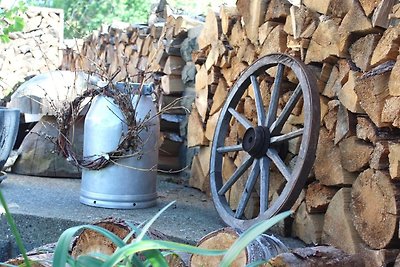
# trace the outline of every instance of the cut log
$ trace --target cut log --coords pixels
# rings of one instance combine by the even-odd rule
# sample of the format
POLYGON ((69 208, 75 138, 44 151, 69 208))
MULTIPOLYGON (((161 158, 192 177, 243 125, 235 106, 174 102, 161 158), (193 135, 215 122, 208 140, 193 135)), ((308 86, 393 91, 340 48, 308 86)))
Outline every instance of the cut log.
POLYGON ((385 142, 381 141, 376 143, 370 160, 370 168, 377 170, 381 170, 388 169, 389 167, 389 161, 388 157, 389 153, 389 147, 388 142, 385 142))
POLYGON ((385 102, 385 101, 389 96, 389 92, 388 83, 390 75, 388 71, 374 75, 373 71, 376 69, 374 69, 369 72, 373 74, 371 76, 364 74, 361 78, 356 81, 355 90, 359 98, 361 107, 364 109, 376 126, 381 127, 389 126, 389 123, 382 122, 381 116, 385 102))
POLYGON ((355 228, 352 221, 350 208, 351 200, 351 188, 341 188, 335 195, 332 199, 325 214, 324 224, 322 237, 321 239, 323 243, 335 246, 350 254, 356 254, 359 250, 359 246, 363 243, 355 228))
POLYGON ((331 246, 317 246, 317 247, 296 248, 292 252, 288 253, 283 253, 272 259, 268 261, 267 266, 276 267, 285 267, 294 266, 311 267, 318 266, 343 267, 347 266, 358 267, 365 267, 363 260, 357 255, 346 254, 346 253, 339 249, 331 246))
MULTIPOLYGON (((396 256, 399 255, 400 250, 398 249, 385 249, 375 250, 370 248, 366 245, 361 246, 361 250, 358 254, 358 256, 363 258, 365 263, 365 266, 392 266, 396 259, 396 256)), ((398 265, 393 265, 396 266, 398 265)))
POLYGON ((400 195, 400 187, 392 182, 389 175, 381 171, 376 171, 369 169, 360 174, 353 185, 351 194, 352 198, 351 206, 352 208, 354 225, 362 240, 369 246, 374 249, 378 249, 399 246, 398 233, 398 223, 400 203, 399 199, 400 195))
POLYGON ((396 143, 390 142, 389 145, 389 153, 388 157, 389 161, 389 169, 390 175, 392 179, 399 180, 400 178, 400 143, 396 143))
POLYGON ((373 14, 372 18, 372 22, 374 27, 378 26, 384 28, 388 28, 389 24, 389 15, 392 11, 393 6, 396 2, 396 0, 382 0, 376 8, 373 14))
MULTIPOLYGON (((98 253, 102 253, 107 255, 111 255, 118 247, 109 239, 105 237, 101 234, 93 230, 85 229, 79 235, 73 242, 71 251, 71 255, 75 258, 82 255, 87 255, 94 252, 98 253)), ((113 218, 107 218, 93 224, 94 225, 101 227, 113 233, 120 238, 123 239, 133 230, 125 221, 113 218)), ((165 240, 167 239, 165 235, 158 231, 152 229, 145 234, 152 239, 165 240)), ((133 239, 134 241, 135 235, 128 240, 128 243, 132 242, 133 239)))
POLYGON ((201 117, 200 116, 196 108, 194 107, 193 107, 190 115, 188 121, 188 133, 187 137, 188 143, 188 147, 191 147, 201 145, 208 145, 208 141, 205 137, 205 132, 201 117))
POLYGON ((313 184, 308 185, 306 192, 305 199, 306 208, 308 213, 324 213, 326 210, 331 200, 338 190, 334 187, 330 187, 323 185, 322 184, 318 182, 311 183, 313 184))
MULTIPOLYGON (((278 239, 270 235, 263 234, 258 238, 251 242, 249 246, 244 249, 230 266, 238 267, 247 265, 253 262, 261 260, 267 260, 279 254, 288 250, 284 244, 278 239)), ((235 241, 237 241, 241 234, 241 232, 228 227, 226 227, 212 232, 206 235, 198 242, 197 247, 208 249, 227 249, 231 247, 235 241)), ((223 256, 215 256, 213 257, 193 254, 190 258, 188 266, 210 266, 208 267, 218 266, 223 256)))
POLYGON ((354 181, 356 177, 355 174, 349 172, 344 169, 341 163, 340 156, 340 150, 338 146, 334 146, 332 139, 330 138, 327 129, 321 128, 317 149, 317 153, 314 167, 316 179, 320 181, 324 185, 351 185, 354 181))
POLYGON ((349 52, 352 60, 356 65, 359 68, 364 72, 370 70, 370 63, 372 56, 373 53, 381 37, 381 35, 377 34, 369 34, 359 39, 352 44, 349 49, 349 52))
POLYGON ((365 113, 365 112, 362 108, 359 102, 358 96, 354 90, 356 82, 356 79, 362 74, 358 73, 360 72, 350 71, 348 80, 339 91, 338 93, 338 97, 341 103, 350 111, 354 113, 365 113))
POLYGON ((389 91, 390 95, 395 96, 400 96, 400 54, 397 58, 397 60, 392 70, 389 80, 389 91))
POLYGON ((345 139, 340 142, 339 145, 341 157, 341 160, 343 168, 350 172, 354 172, 361 171, 365 167, 366 167, 369 162, 371 155, 373 151, 373 146, 364 141, 359 139, 355 135, 345 139))
POLYGON ((236 3, 237 8, 242 17, 244 21, 244 25, 246 32, 246 34, 249 39, 254 45, 258 45, 258 29, 260 25, 264 22, 265 15, 267 8, 267 0, 237 0, 236 3))
POLYGON ((292 227, 292 235, 300 239, 307 244, 321 244, 321 236, 323 227, 324 219, 324 214, 311 214, 307 212, 305 201, 300 206, 295 215, 294 221, 292 227))
POLYGON ((339 43, 337 36, 339 25, 337 21, 332 19, 327 19, 329 20, 322 21, 318 26, 313 35, 306 55, 305 62, 307 64, 311 62, 323 62, 332 60, 332 56, 339 56, 338 41, 339 43))
POLYGON ((400 34, 400 25, 394 27, 390 27, 384 32, 382 37, 378 43, 372 56, 371 61, 371 65, 377 66, 387 61, 391 60, 395 60, 399 54, 400 34))

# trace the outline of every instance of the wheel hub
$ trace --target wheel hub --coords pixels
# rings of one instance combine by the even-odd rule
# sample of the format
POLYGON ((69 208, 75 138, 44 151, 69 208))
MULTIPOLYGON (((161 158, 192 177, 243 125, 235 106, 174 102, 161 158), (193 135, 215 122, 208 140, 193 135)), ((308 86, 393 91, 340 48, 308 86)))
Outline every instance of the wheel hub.
POLYGON ((270 145, 270 133, 268 127, 258 126, 256 127, 252 127, 246 130, 246 131, 243 138, 243 143, 242 145, 244 150, 250 154, 252 156, 256 158, 260 158, 265 155, 270 145))

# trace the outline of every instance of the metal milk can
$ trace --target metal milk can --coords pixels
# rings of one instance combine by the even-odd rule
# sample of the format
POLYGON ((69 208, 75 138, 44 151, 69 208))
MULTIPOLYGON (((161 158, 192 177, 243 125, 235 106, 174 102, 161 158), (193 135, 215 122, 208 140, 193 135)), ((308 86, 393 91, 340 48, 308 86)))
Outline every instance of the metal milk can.
MULTIPOLYGON (((138 151, 131 151, 126 155, 134 155, 119 159, 98 170, 82 169, 82 176, 80 198, 80 202, 88 205, 108 208, 133 209, 150 207, 156 205, 157 194, 156 190, 157 178, 158 148, 160 127, 156 107, 152 99, 153 85, 143 85, 141 95, 132 95, 132 101, 135 111, 136 125, 148 118, 153 118, 145 124, 145 128, 138 134, 142 143, 138 151)), ((123 113, 111 97, 99 95, 94 98, 86 116, 84 127, 83 157, 90 157, 101 156, 116 150, 123 136, 127 131, 127 125, 123 113)), ((132 86, 134 90, 139 88, 139 84, 116 83, 116 88, 122 90, 123 87, 132 86)))

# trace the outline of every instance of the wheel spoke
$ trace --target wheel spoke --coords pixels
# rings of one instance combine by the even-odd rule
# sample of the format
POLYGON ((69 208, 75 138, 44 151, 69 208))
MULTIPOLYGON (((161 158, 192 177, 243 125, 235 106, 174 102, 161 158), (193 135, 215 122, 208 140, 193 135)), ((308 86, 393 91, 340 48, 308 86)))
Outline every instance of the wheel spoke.
POLYGON ((270 127, 270 131, 272 135, 275 135, 281 132, 282 129, 289 116, 299 100, 301 95, 302 91, 300 84, 296 87, 296 88, 286 104, 284 108, 276 121, 272 123, 270 127))
POLYGON ((260 167, 259 160, 256 160, 253 165, 253 167, 251 171, 242 194, 242 196, 239 203, 235 213, 235 218, 240 218, 243 216, 244 212, 252 193, 255 184, 260 171, 260 167))
POLYGON ((260 161, 260 214, 264 213, 268 208, 269 185, 270 175, 270 161, 268 157, 262 157, 260 161))
POLYGON ((237 144, 239 145, 227 146, 217 148, 217 152, 223 154, 223 153, 234 152, 243 150, 242 144, 237 144))
POLYGON ((267 152, 267 156, 272 160, 278 169, 284 177, 288 183, 291 179, 291 173, 290 171, 280 157, 278 153, 275 149, 269 149, 267 152))
POLYGON ((235 171, 225 184, 222 187, 218 192, 219 195, 221 196, 225 194, 233 185, 244 173, 252 164, 254 160, 254 158, 250 157, 249 158, 245 160, 241 166, 237 169, 235 171))
POLYGON ((256 79, 256 76, 252 75, 250 77, 253 88, 255 98, 255 102, 257 113, 258 125, 260 126, 264 125, 265 121, 265 110, 263 104, 260 88, 258 83, 256 79))
POLYGON ((303 128, 299 129, 289 133, 277 136, 271 137, 270 143, 273 144, 280 143, 303 135, 303 128))
POLYGON ((271 98, 268 110, 268 113, 266 121, 266 126, 269 128, 275 120, 276 118, 277 110, 279 101, 280 93, 281 82, 282 80, 284 68, 285 66, 282 64, 278 64, 278 68, 276 76, 274 83, 273 89, 271 94, 271 98))
POLYGON ((236 120, 240 123, 247 129, 253 126, 251 122, 243 115, 239 113, 234 109, 233 108, 229 108, 228 111, 234 116, 236 120))

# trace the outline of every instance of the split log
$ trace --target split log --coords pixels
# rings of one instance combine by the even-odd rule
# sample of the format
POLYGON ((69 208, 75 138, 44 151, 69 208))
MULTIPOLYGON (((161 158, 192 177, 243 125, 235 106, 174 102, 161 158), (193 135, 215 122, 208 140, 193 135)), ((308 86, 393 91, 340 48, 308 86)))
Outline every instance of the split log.
POLYGON ((341 188, 335 195, 332 199, 325 214, 324 224, 322 238, 322 242, 326 244, 332 245, 339 248, 348 253, 353 254, 357 253, 359 251, 359 247, 362 241, 355 228, 352 221, 350 208, 351 200, 351 188, 341 188))
POLYGON ((381 171, 376 171, 369 169, 360 174, 353 185, 351 194, 352 198, 351 206, 353 213, 353 219, 354 225, 359 235, 366 244, 372 248, 377 249, 395 247, 399 245, 398 234, 398 225, 400 202, 400 187, 396 184, 392 182, 389 175, 381 171))
POLYGON ((328 131, 328 135, 330 136, 334 136, 334 134, 336 127, 338 113, 340 102, 337 100, 332 100, 328 102, 328 112, 323 118, 324 125, 325 127, 328 131))
POLYGON ((365 14, 361 6, 355 1, 347 14, 344 17, 338 29, 340 41, 339 42, 339 55, 342 57, 348 57, 348 49, 355 38, 355 35, 370 33, 377 30, 373 29, 371 21, 365 14), (355 20, 358 23, 354 23, 355 20))
POLYGON ((161 83, 162 89, 164 94, 167 94, 182 93, 184 89, 184 84, 183 84, 181 76, 175 75, 166 75, 161 78, 161 83))
POLYGON ((384 28, 388 28, 389 24, 389 14, 391 13, 393 5, 395 4, 396 0, 382 0, 378 5, 375 10, 372 17, 372 22, 374 27, 378 26, 384 28))
POLYGON ((339 144, 340 151, 341 161, 343 168, 350 172, 355 172, 360 171, 368 165, 371 155, 373 151, 373 146, 364 141, 359 139, 355 136, 352 136, 343 140, 339 144))
POLYGON ((360 3, 364 11, 367 16, 370 16, 378 5, 379 3, 379 1, 371 0, 359 0, 360 3))
POLYGON ((272 259, 268 261, 267 265, 271 267, 285 267, 296 266, 309 267, 320 266, 343 267, 349 266, 358 267, 365 267, 363 260, 358 255, 354 255, 348 254, 337 248, 330 246, 318 246, 316 247, 297 248, 292 251, 293 252, 283 253, 272 259))
POLYGON ((338 45, 339 41, 337 37, 336 38, 339 26, 338 22, 332 19, 330 19, 321 22, 318 26, 313 35, 306 55, 305 62, 307 64, 311 62, 322 62, 331 61, 333 56, 339 56, 339 52, 338 45))
POLYGON ((185 62, 181 57, 177 56, 169 56, 166 61, 164 68, 164 73, 166 73, 168 75, 181 75, 183 67, 184 67, 186 63, 185 62))
MULTIPOLYGON (((259 27, 259 36, 258 41, 259 39, 259 45, 262 46, 265 42, 266 39, 270 33, 274 28, 280 24, 281 23, 271 21, 267 21, 259 27)), ((286 23, 284 29, 287 34, 289 34, 291 33, 286 30, 286 23)))
POLYGON ((296 213, 295 212, 294 221, 292 227, 292 235, 300 239, 307 244, 321 244, 321 238, 324 220, 324 214, 311 214, 307 212, 306 208, 306 204, 303 202, 300 206, 296 213))
POLYGON ((207 14, 204 26, 197 40, 199 47, 200 50, 204 49, 211 45, 215 40, 218 40, 220 35, 222 31, 221 25, 221 21, 217 14, 210 9, 207 14))
POLYGON ((217 112, 208 118, 206 126, 206 130, 205 135, 208 140, 212 141, 214 136, 214 133, 216 126, 218 120, 220 115, 220 112, 217 112))
POLYGON ((400 104, 400 97, 390 97, 385 100, 385 101, 381 116, 381 118, 382 122, 386 122, 390 123, 394 126, 400 128, 400 108, 399 110, 400 104))
POLYGON ((195 103, 199 116, 200 115, 202 122, 204 122, 205 123, 207 119, 209 109, 208 100, 209 94, 208 87, 205 87, 200 90, 196 90, 196 94, 195 103))
POLYGON ((274 27, 267 37, 265 41, 263 46, 262 46, 259 54, 262 56, 267 55, 273 53, 282 53, 286 51, 287 49, 287 35, 283 28, 285 27, 281 24, 277 25, 279 26, 274 27))
POLYGON ((191 176, 189 180, 189 185, 202 191, 203 192, 210 192, 209 171, 210 147, 206 146, 207 147, 201 147, 199 152, 198 154, 194 156, 191 169, 191 176))
POLYGON ((379 170, 389 169, 389 161, 388 157, 389 153, 389 147, 388 142, 382 141, 376 143, 373 151, 371 157, 369 165, 372 169, 379 170))
POLYGON ((221 23, 222 33, 229 37, 231 33, 234 24, 238 21, 240 21, 241 16, 236 6, 233 6, 221 5, 220 10, 221 23))
POLYGON ((329 204, 331 200, 338 190, 334 187, 331 187, 325 186, 318 182, 315 182, 307 186, 305 197, 305 199, 306 209, 308 213, 324 213, 328 207, 329 204))
POLYGON ((400 25, 394 27, 390 27, 384 32, 382 37, 378 43, 372 56, 371 61, 371 66, 377 66, 387 61, 392 60, 396 60, 399 53, 400 33, 400 25))
POLYGON ((286 1, 274 0, 270 0, 269 3, 266 13, 264 21, 285 21, 287 16, 290 14, 290 3, 286 1))
POLYGON ((389 161, 389 170, 391 178, 394 179, 399 180, 400 178, 400 144, 398 143, 389 142, 389 153, 388 157, 389 161))
POLYGON ((359 102, 358 96, 354 90, 356 82, 356 79, 362 75, 358 72, 352 71, 350 71, 348 76, 348 80, 339 91, 338 93, 338 97, 341 103, 350 111, 354 113, 365 113, 365 112, 362 108, 359 102))
POLYGON ((373 53, 381 37, 379 34, 369 34, 359 39, 352 44, 349 49, 349 52, 352 60, 356 65, 359 68, 364 72, 370 70, 370 63, 372 56, 373 53))
MULTIPOLYGON (((400 251, 399 249, 383 249, 375 250, 370 248, 366 245, 362 245, 361 247, 361 251, 357 254, 358 256, 364 259, 365 266, 392 266, 395 262, 397 254, 398 256, 400 251)), ((398 265, 393 265, 396 266, 398 265)))
MULTIPOLYGON (((288 250, 284 244, 278 239, 265 233, 258 238, 251 242, 248 247, 242 251, 231 265, 237 267, 244 266, 256 261, 263 260, 267 260, 279 254, 288 250)), ((228 249, 236 242, 242 233, 229 227, 227 227, 212 232, 203 237, 198 243, 197 247, 208 249, 228 249)), ((191 255, 189 262, 189 266, 210 266, 208 267, 218 266, 223 256, 217 256, 213 257, 200 255, 191 255)))
POLYGON ((337 116, 336 127, 335 131, 334 144, 336 145, 344 138, 354 135, 355 130, 354 128, 355 120, 355 116, 344 107, 343 105, 339 104, 337 116))
POLYGON ((335 146, 326 129, 322 128, 320 134, 317 149, 317 153, 315 162, 314 167, 316 179, 324 185, 351 185, 354 181, 356 177, 353 173, 351 173, 344 169, 341 160, 340 155, 340 151, 339 147, 335 146))
POLYGON ((219 80, 215 93, 213 97, 213 103, 211 107, 209 115, 211 116, 221 109, 226 100, 226 99, 228 92, 227 84, 225 79, 221 77, 219 80))
POLYGON ((237 0, 236 3, 237 8, 242 17, 244 21, 244 26, 246 30, 246 34, 249 39, 253 44, 258 45, 258 29, 260 25, 264 22, 265 15, 267 8, 267 0, 249 0, 251 1, 243 0, 237 0))
POLYGON ((195 107, 193 107, 190 115, 188 121, 188 133, 187 137, 188 147, 191 147, 201 145, 208 145, 208 141, 205 137, 205 132, 202 120, 200 115, 195 107))
POLYGON ((389 92, 391 96, 400 96, 400 54, 397 58, 397 60, 392 70, 389 80, 389 92))
POLYGON ((384 64, 372 70, 358 79, 355 86, 355 91, 359 98, 361 107, 362 107, 377 127, 382 127, 389 126, 389 123, 382 122, 381 116, 385 102, 385 101, 389 96, 389 90, 388 85, 390 74, 388 70, 392 70, 386 68, 384 64))

